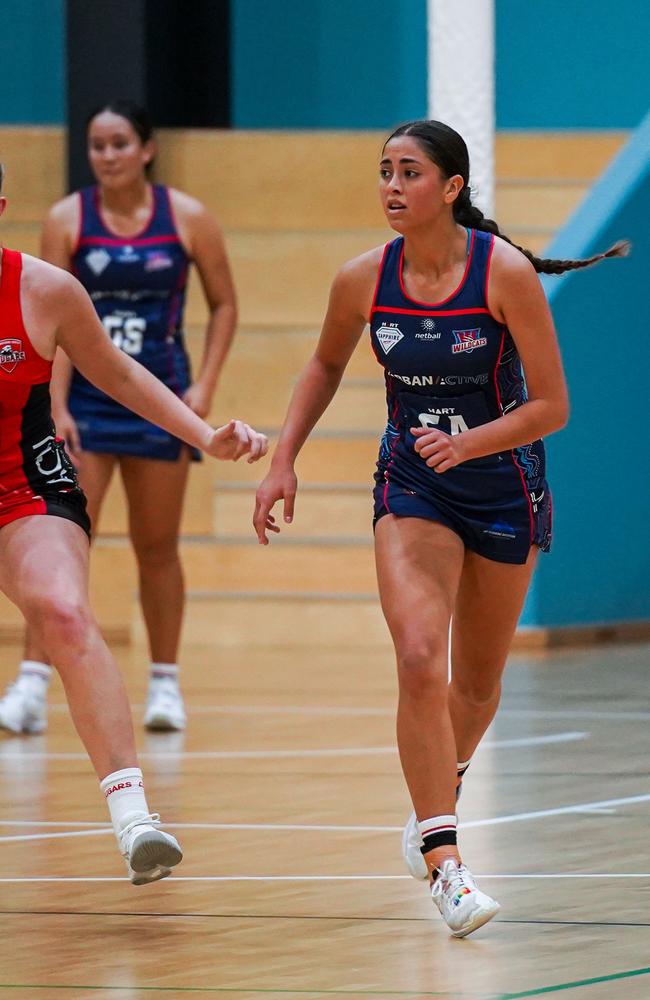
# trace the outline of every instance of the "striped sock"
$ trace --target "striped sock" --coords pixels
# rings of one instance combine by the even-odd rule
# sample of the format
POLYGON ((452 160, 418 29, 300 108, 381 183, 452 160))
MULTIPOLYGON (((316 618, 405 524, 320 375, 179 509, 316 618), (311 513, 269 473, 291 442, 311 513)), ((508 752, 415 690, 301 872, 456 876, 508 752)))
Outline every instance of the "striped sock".
POLYGON ((418 821, 418 828, 423 841, 421 849, 423 855, 438 847, 449 845, 456 846, 457 842, 457 821, 455 815, 438 815, 422 821, 418 821))

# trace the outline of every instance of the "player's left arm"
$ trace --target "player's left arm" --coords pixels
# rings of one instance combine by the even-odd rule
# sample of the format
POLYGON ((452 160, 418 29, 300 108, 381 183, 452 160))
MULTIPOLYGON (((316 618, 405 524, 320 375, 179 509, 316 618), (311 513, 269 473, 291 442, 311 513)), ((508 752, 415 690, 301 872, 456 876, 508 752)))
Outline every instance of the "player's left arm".
POLYGON ((181 192, 169 190, 176 218, 180 237, 189 255, 196 265, 209 311, 200 370, 185 394, 185 401, 199 416, 206 416, 210 409, 215 389, 233 339, 237 320, 236 296, 223 236, 220 227, 209 211, 197 200, 181 192))
POLYGON ((487 303, 492 315, 510 331, 523 365, 528 392, 528 402, 495 420, 452 437, 439 431, 426 432, 424 428, 413 429, 417 436, 416 449, 429 466, 441 473, 465 461, 513 449, 565 427, 569 413, 568 393, 554 324, 540 281, 532 265, 519 251, 500 240, 495 240, 487 303))
POLYGON ((117 348, 105 331, 85 290, 72 276, 59 272, 49 296, 48 310, 55 323, 55 341, 66 353, 76 368, 92 383, 121 404, 175 436, 217 458, 236 459, 247 453, 249 462, 262 457, 269 447, 266 438, 241 421, 233 420, 216 430, 211 427, 143 366, 117 348))

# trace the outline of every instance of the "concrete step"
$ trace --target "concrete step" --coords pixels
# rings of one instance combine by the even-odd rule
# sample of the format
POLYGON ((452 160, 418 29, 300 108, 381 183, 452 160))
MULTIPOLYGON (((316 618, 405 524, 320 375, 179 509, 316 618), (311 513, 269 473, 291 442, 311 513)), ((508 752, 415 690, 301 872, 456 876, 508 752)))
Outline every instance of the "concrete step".
MULTIPOLYGON (((346 597, 324 597, 316 593, 305 593, 304 596, 275 596, 247 598, 235 595, 190 596, 186 608, 186 628, 193 641, 220 646, 301 646, 305 646, 305 670, 310 668, 310 650, 317 648, 331 648, 333 652, 347 646, 353 649, 374 648, 391 649, 391 640, 382 616, 378 599, 374 594, 346 597)), ((142 624, 138 619, 133 634, 140 639, 145 638, 142 624)))
POLYGON ((526 181, 503 183, 497 186, 495 216, 501 230, 507 234, 513 226, 521 229, 541 227, 553 231, 559 228, 584 198, 591 184, 586 180, 551 183, 540 181, 526 181))
MULTIPOLYGON (((341 484, 370 488, 378 453, 379 435, 326 434, 315 432, 302 449, 296 464, 299 484, 318 484, 326 482, 334 486, 341 484)), ((219 463, 216 472, 217 490, 221 483, 243 485, 258 484, 268 469, 269 457, 254 465, 243 463, 219 463)), ((276 440, 273 436, 271 442, 272 448, 276 440)))
MULTIPOLYGON (((260 546, 250 527, 250 541, 182 540, 181 553, 188 591, 209 595, 229 593, 270 595, 275 594, 300 594, 306 591, 329 594, 373 594, 376 588, 372 546, 370 541, 347 543, 335 540, 321 540, 292 544, 290 531, 286 530, 268 546, 260 546)), ((125 539, 100 539, 96 542, 93 553, 94 572, 109 580, 118 575, 121 587, 127 586, 133 581, 132 595, 135 589, 135 565, 130 547, 125 539)), ((250 524, 252 505, 248 511, 244 511, 243 522, 250 524)))
MULTIPOLYGON (((304 541, 321 539, 347 541, 372 540, 372 501, 370 488, 346 487, 333 488, 326 485, 316 486, 306 486, 301 489, 296 503, 294 523, 290 531, 304 541)), ((229 489, 223 487, 215 493, 214 508, 215 533, 218 539, 240 540, 243 536, 247 537, 250 529, 251 499, 250 489, 235 486, 229 489)))
MULTIPOLYGON (((205 458, 199 463, 192 463, 190 473, 181 527, 181 534, 197 536, 212 536, 214 532, 214 517, 212 502, 215 481, 218 473, 217 462, 213 459, 205 458)), ((116 471, 104 501, 99 523, 99 535, 104 536, 125 536, 128 532, 128 520, 125 496, 118 469, 116 471)))

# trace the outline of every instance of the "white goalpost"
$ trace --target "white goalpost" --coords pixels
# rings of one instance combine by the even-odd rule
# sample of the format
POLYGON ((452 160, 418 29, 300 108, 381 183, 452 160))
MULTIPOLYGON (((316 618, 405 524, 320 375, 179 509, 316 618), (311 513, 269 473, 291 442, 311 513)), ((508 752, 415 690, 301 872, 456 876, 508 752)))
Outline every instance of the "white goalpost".
POLYGON ((494 0, 428 0, 428 116, 451 125, 465 138, 469 149, 471 165, 470 183, 474 202, 488 217, 493 217, 495 192, 494 167, 494 138, 495 122, 494 99, 494 0))

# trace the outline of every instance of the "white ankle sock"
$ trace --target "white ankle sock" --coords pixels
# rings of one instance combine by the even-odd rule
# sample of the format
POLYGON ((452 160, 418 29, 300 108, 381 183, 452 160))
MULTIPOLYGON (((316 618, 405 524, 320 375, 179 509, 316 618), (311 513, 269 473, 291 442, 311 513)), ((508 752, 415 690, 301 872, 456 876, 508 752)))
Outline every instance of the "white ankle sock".
POLYGON ((178 684, 178 679, 179 669, 177 663, 167 663, 151 662, 150 667, 150 682, 154 683, 165 680, 171 680, 178 684))
POLYGON ((38 661, 23 659, 19 665, 18 680, 26 679, 33 688, 38 694, 45 695, 47 691, 51 677, 52 669, 48 664, 38 661))
POLYGON ((116 835, 117 837, 134 813, 149 813, 148 807, 144 791, 142 771, 136 767, 122 769, 107 775, 100 783, 100 787, 105 796, 116 835))

